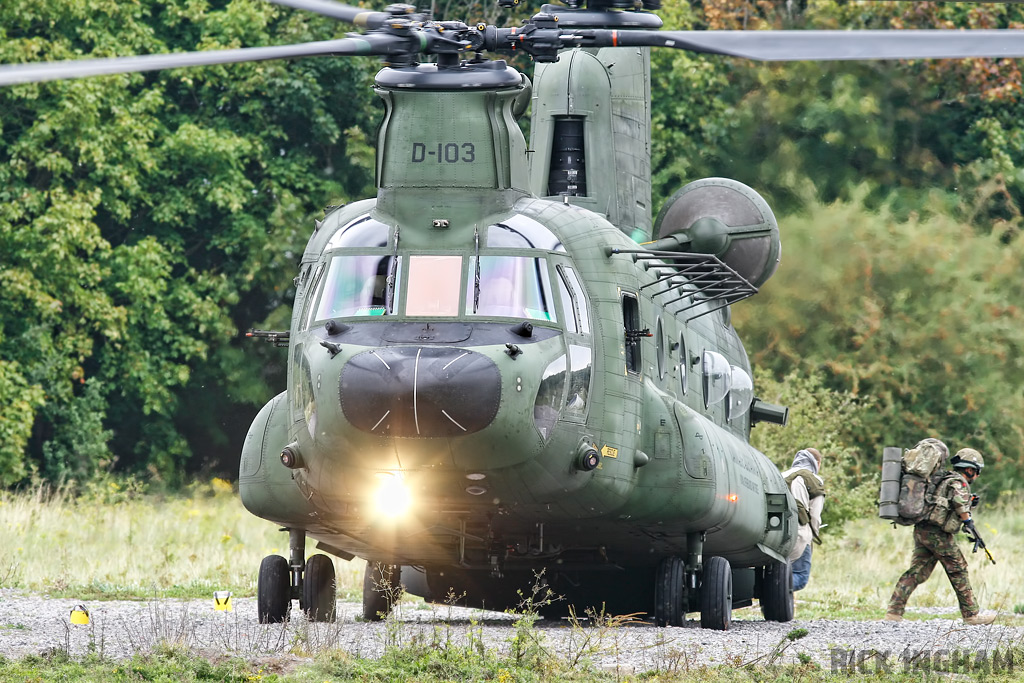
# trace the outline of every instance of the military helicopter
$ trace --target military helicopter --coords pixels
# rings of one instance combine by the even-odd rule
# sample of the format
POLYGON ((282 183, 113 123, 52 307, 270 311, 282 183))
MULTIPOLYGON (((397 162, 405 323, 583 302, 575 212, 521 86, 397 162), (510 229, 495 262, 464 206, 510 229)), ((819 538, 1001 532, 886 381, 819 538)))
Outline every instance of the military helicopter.
POLYGON ((729 629, 733 609, 759 600, 765 619, 788 622, 794 614, 789 553, 797 526, 794 503, 777 468, 747 440, 757 422, 785 424, 788 410, 755 398, 747 354, 730 322, 730 305, 756 293, 778 268, 781 250, 778 224, 764 198, 742 183, 718 177, 694 181, 676 192, 653 217, 650 172, 650 46, 763 60, 895 59, 1024 56, 1024 31, 662 31, 655 0, 594 0, 544 7, 518 28, 435 20, 404 4, 376 13, 325 0, 271 0, 366 28, 343 39, 295 45, 0 67, 0 85, 112 73, 317 55, 382 56, 374 88, 386 106, 377 141, 377 197, 326 209, 300 258, 291 330, 250 333, 288 348, 288 389, 267 402, 249 429, 241 457, 239 488, 245 508, 289 531, 289 558, 272 554, 260 564, 257 603, 261 623, 286 620, 293 600, 315 621, 336 619, 334 557, 368 560, 363 589, 364 618, 386 616, 399 588, 432 602, 449 601, 499 610, 519 605, 524 590, 540 581, 559 599, 544 610, 601 606, 610 613, 647 613, 660 625, 680 625, 695 611, 703 628, 729 629), (537 64, 533 80, 486 53, 530 55, 537 64), (529 145, 516 120, 531 111, 529 145), (307 538, 325 553, 305 559, 307 538))

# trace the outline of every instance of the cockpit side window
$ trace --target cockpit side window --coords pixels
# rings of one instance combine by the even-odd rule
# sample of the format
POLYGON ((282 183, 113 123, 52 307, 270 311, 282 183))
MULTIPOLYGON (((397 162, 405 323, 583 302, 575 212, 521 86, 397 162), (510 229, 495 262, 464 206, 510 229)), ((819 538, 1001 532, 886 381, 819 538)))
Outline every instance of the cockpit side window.
POLYGON ((397 292, 401 274, 401 261, 392 268, 394 256, 382 254, 366 255, 338 255, 331 258, 319 295, 315 311, 310 323, 339 317, 358 316, 381 316, 388 313, 389 288, 392 293, 397 292), (387 279, 394 270, 396 282, 392 286, 387 279))
POLYGON ((557 318, 552 300, 550 279, 545 259, 519 256, 492 256, 484 255, 479 257, 479 268, 477 268, 477 257, 471 257, 466 300, 466 315, 522 318, 555 322, 557 318), (480 277, 477 286, 477 273, 480 277))
POLYGON ((562 308, 566 321, 566 327, 569 332, 580 334, 590 334, 590 322, 586 299, 582 288, 574 270, 570 266, 560 265, 556 269, 558 273, 558 287, 562 302, 562 308))
POLYGON ((321 263, 316 266, 305 300, 302 315, 302 329, 308 329, 313 323, 312 315, 315 310, 313 304, 319 294, 319 288, 325 268, 325 264, 321 263))

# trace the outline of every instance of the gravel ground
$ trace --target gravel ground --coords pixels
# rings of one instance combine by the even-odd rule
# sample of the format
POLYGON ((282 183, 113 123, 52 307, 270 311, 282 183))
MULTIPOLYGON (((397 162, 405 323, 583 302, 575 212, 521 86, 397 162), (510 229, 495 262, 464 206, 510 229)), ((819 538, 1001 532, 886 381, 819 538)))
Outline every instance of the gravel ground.
MULTIPOLYGON (((420 604, 404 604, 394 620, 383 623, 364 623, 356 619, 362 608, 357 603, 340 602, 337 624, 311 624, 301 617, 283 625, 259 625, 254 598, 233 599, 231 612, 216 612, 212 600, 105 601, 84 604, 91 616, 89 625, 70 624, 70 613, 79 603, 72 599, 55 599, 0 589, 0 655, 9 658, 65 650, 76 656, 93 650, 114 658, 125 658, 170 643, 207 657, 237 656, 254 659, 270 657, 298 662, 321 651, 339 649, 358 656, 377 657, 388 644, 428 644, 441 648, 482 640, 488 648, 508 653, 515 630, 511 615, 420 604)), ((732 627, 727 633, 701 629, 697 620, 677 628, 657 628, 652 626, 604 627, 594 624, 573 628, 566 622, 539 621, 534 631, 550 654, 571 661, 586 660, 598 667, 628 673, 648 671, 675 671, 709 665, 792 663, 809 657, 825 668, 847 667, 860 661, 863 670, 932 666, 975 671, 982 667, 1005 668, 1007 648, 1024 646, 1024 627, 992 626, 968 627, 957 621, 939 618, 895 623, 880 621, 797 620, 783 624, 762 621, 757 607, 735 611, 732 627), (797 629, 806 629, 807 635, 790 642, 786 636, 797 629)))

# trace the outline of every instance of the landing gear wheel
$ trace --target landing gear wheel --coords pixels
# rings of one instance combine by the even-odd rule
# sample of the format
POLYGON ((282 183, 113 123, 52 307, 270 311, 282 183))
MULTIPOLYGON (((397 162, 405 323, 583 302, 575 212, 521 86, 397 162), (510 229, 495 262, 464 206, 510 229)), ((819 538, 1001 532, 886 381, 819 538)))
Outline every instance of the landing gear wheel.
POLYGON ((683 561, 678 557, 673 556, 662 560, 656 572, 655 585, 655 619, 658 626, 682 626, 686 611, 684 605, 687 599, 686 595, 684 565, 683 561))
POLYGON ((308 619, 315 622, 334 622, 336 618, 336 585, 334 564, 328 556, 321 554, 311 556, 306 564, 302 586, 302 604, 308 619))
POLYGON ((700 598, 701 627, 716 630, 728 630, 731 624, 732 596, 732 573, 730 563, 724 558, 716 556, 705 559, 703 570, 700 598))
POLYGON ((787 622, 792 620, 794 613, 794 605, 792 583, 792 565, 788 562, 783 563, 772 561, 765 569, 761 590, 761 604, 763 616, 766 620, 780 622, 787 622))
POLYGON ((270 555, 263 559, 260 566, 258 578, 258 623, 281 623, 287 619, 290 608, 290 570, 288 562, 285 558, 278 555, 270 555))
POLYGON ((371 561, 367 563, 363 584, 363 618, 367 621, 380 621, 389 614, 394 602, 397 598, 400 588, 400 567, 371 561))

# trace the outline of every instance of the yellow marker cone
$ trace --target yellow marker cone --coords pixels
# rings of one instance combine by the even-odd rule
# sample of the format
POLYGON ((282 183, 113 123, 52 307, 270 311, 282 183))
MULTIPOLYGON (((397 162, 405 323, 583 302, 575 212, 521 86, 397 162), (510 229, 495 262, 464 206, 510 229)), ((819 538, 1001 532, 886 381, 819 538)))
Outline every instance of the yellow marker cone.
POLYGON ((87 625, 90 623, 88 610, 86 609, 84 605, 77 605, 71 610, 70 617, 70 623, 77 625, 87 625))
POLYGON ((228 591, 215 591, 214 596, 214 605, 216 611, 233 611, 231 604, 231 600, 232 592, 228 591))

